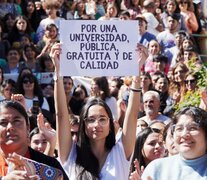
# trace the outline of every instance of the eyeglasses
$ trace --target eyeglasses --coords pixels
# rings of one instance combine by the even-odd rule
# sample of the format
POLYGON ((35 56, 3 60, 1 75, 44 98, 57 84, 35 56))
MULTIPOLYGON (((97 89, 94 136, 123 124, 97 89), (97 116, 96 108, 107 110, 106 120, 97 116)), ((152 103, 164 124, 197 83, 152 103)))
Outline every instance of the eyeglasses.
POLYGON ((31 83, 29 84, 34 83, 34 80, 30 79, 29 79, 24 79, 23 82, 25 84, 31 83))
POLYGON ((178 125, 173 125, 172 128, 173 128, 173 132, 174 132, 176 136, 181 136, 185 128, 187 130, 189 134, 194 135, 198 134, 200 129, 200 127, 199 123, 192 123, 190 124, 185 125, 181 124, 180 125, 176 124, 178 125))
POLYGON ((185 84, 190 84, 188 83, 192 84, 196 82, 196 80, 194 79, 190 79, 192 80, 185 80, 185 84))
POLYGON ((96 122, 100 124, 100 125, 104 127, 105 126, 108 124, 109 120, 109 118, 104 116, 100 116, 102 117, 91 117, 85 118, 86 125, 89 127, 94 127, 96 123, 96 122))

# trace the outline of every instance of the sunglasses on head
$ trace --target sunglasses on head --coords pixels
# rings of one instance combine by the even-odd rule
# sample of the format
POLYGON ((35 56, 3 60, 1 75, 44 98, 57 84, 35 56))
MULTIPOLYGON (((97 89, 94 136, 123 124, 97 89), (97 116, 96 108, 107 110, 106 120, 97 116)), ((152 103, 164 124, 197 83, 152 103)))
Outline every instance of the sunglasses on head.
POLYGON ((32 79, 24 79, 23 82, 25 84, 30 83, 34 83, 34 80, 32 79))
POLYGON ((190 83, 191 84, 195 83, 196 80, 194 79, 190 80, 185 80, 185 83, 188 84, 190 83))

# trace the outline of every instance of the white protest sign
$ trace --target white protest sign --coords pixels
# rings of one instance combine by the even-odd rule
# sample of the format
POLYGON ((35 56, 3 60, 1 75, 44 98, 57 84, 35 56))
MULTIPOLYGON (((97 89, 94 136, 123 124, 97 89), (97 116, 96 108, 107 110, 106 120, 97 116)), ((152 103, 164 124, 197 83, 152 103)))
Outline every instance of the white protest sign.
POLYGON ((138 75, 138 65, 136 53, 135 51, 138 39, 138 25, 137 21, 122 21, 116 20, 106 21, 88 20, 90 21, 82 20, 62 20, 60 23, 60 40, 62 43, 62 48, 60 68, 60 74, 64 76, 70 75, 71 76, 115 76, 138 75))

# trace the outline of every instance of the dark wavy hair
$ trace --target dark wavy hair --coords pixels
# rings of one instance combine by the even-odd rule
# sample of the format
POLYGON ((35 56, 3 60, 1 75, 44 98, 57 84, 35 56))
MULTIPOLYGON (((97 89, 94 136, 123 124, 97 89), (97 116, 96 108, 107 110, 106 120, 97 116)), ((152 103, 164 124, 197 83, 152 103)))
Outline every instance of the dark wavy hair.
POLYGON ((153 128, 149 127, 148 127, 144 129, 138 134, 138 135, 136 140, 134 154, 132 159, 131 168, 131 172, 135 171, 134 163, 133 163, 135 159, 137 159, 139 163, 140 169, 142 165, 143 167, 144 165, 144 169, 147 165, 145 161, 145 159, 142 152, 144 145, 145 142, 148 136, 153 133, 160 133, 162 132, 158 129, 153 128))
POLYGON ((108 97, 110 97, 110 92, 109 85, 108 81, 106 77, 97 77, 93 79, 93 80, 100 90, 104 92, 103 100, 104 100, 108 97))
POLYGON ((19 80, 17 84, 18 89, 18 93, 25 95, 25 92, 23 88, 23 82, 25 78, 32 79, 34 82, 34 87, 33 92, 34 96, 37 96, 40 104, 40 108, 42 106, 44 99, 43 100, 43 95, 41 87, 39 85, 37 78, 32 74, 24 74, 23 76, 19 78, 19 80))
POLYGON ((25 16, 20 15, 16 17, 14 25, 10 33, 9 34, 8 39, 11 44, 16 41, 19 41, 21 36, 22 36, 22 33, 20 33, 17 27, 17 22, 22 19, 26 21, 27 24, 24 34, 32 35, 30 34, 35 31, 33 30, 30 23, 29 22, 27 17, 25 16))
POLYGON ((79 175, 77 179, 99 179, 99 173, 100 169, 98 160, 93 153, 91 147, 90 141, 88 137, 85 132, 85 128, 86 128, 85 124, 85 120, 88 116, 88 112, 90 107, 97 105, 102 106, 106 111, 110 119, 110 128, 108 136, 106 138, 105 144, 105 148, 109 151, 112 149, 115 144, 115 131, 113 121, 113 117, 110 109, 106 103, 102 100, 99 98, 89 98, 82 110, 80 116, 80 123, 78 136, 77 147, 77 157, 76 161, 77 167, 77 172, 79 175))

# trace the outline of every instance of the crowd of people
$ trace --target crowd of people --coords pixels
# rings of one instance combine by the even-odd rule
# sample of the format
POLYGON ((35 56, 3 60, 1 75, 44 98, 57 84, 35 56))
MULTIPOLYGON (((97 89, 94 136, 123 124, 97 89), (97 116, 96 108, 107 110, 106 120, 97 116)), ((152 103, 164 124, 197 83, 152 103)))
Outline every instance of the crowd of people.
POLYGON ((31 174, 24 165, 22 157, 24 157, 60 170, 64 179, 92 179, 111 180, 115 179, 150 180, 175 179, 179 180, 188 179, 207 179, 207 63, 199 55, 204 49, 194 35, 204 34, 207 30, 207 15, 203 10, 207 4, 206 0, 96 0, 79 0, 75 1, 67 0, 0 0, 0 179, 6 180, 17 179, 40 179, 39 174, 31 174), (60 77, 60 63, 61 43, 59 43, 59 30, 60 20, 123 20, 137 20, 137 45, 136 49, 138 65, 138 76, 115 77, 98 77, 90 78, 90 89, 80 83, 74 83, 74 78, 69 76, 60 77), (50 83, 40 83, 38 73, 52 73, 54 78, 50 83), (15 75, 16 79, 6 78, 6 74, 15 75), (15 168, 11 171, 11 162, 15 168))

